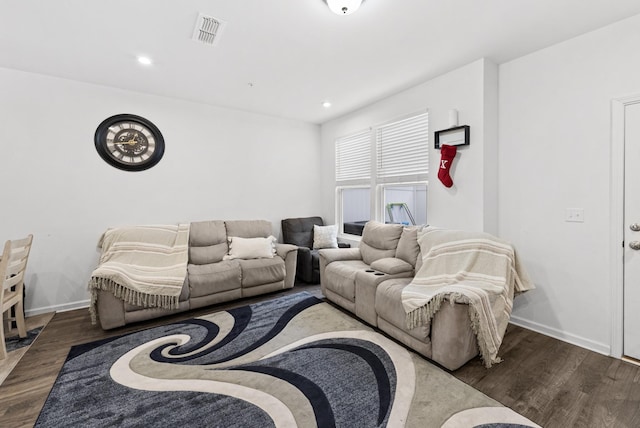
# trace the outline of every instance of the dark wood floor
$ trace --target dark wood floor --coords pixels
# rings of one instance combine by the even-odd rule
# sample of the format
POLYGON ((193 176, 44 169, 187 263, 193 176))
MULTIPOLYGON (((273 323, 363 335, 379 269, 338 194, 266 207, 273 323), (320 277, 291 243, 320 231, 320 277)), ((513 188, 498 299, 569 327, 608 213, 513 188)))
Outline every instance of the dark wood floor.
MULTIPOLYGON (((501 349, 501 354, 505 361, 487 370, 477 358, 452 374, 461 380, 527 417, 544 427, 640 427, 640 367, 577 347, 510 324, 501 349)), ((0 427, 29 427, 33 426, 71 346, 208 313, 215 309, 228 309, 304 289, 320 298, 319 286, 298 286, 293 289, 270 295, 229 303, 106 332, 95 326, 91 326, 88 310, 80 310, 58 313, 0 388, 0 427)))

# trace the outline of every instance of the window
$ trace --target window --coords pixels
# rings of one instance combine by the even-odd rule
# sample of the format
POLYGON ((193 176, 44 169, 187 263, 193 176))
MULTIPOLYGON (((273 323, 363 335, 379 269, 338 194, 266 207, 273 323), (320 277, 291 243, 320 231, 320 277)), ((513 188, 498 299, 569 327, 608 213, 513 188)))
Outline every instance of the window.
POLYGON ((370 187, 342 187, 338 189, 339 195, 339 200, 341 207, 342 219, 340 222, 341 226, 340 233, 354 235, 362 235, 362 231, 366 222, 371 219, 371 191, 370 187))
POLYGON ((426 181, 428 172, 428 115, 424 113, 378 127, 376 131, 376 173, 379 181, 387 181, 392 178, 405 178, 411 176, 420 177, 426 181))
POLYGON ((426 183, 416 183, 412 184, 381 185, 384 213, 379 217, 384 219, 384 223, 398 223, 407 225, 416 224, 426 224, 427 198, 426 200, 427 188, 426 183))
POLYGON ((336 181, 341 182, 356 181, 364 181, 367 183, 371 176, 370 139, 370 131, 366 131, 336 140, 336 181))
POLYGON ((361 235, 365 222, 372 219, 388 223, 415 224, 426 224, 426 202, 428 171, 428 113, 424 112, 391 122, 336 140, 336 203, 337 219, 342 234, 361 235))
POLYGON ((371 131, 367 130, 336 140, 336 182, 340 184, 337 188, 337 205, 340 219, 338 223, 340 227, 339 233, 357 235, 361 235, 365 223, 371 219, 371 131))

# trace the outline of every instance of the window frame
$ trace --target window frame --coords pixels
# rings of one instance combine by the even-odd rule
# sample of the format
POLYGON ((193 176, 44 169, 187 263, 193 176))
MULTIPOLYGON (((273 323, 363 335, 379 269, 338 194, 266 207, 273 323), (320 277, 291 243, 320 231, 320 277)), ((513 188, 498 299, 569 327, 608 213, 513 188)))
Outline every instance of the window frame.
POLYGON ((428 196, 429 180, 429 145, 431 140, 429 134, 429 109, 422 109, 373 126, 367 129, 352 133, 336 139, 334 143, 337 147, 339 141, 366 133, 369 135, 368 148, 370 159, 370 177, 344 180, 337 180, 338 152, 336 147, 335 157, 336 166, 335 187, 335 218, 338 225, 338 236, 345 240, 359 241, 361 236, 344 233, 343 190, 353 188, 370 188, 370 220, 384 222, 386 217, 386 207, 384 199, 384 190, 385 186, 400 185, 425 185, 428 196), (379 159, 379 129, 417 117, 425 115, 426 125, 425 141, 418 145, 426 150, 426 160, 425 171, 381 177, 378 173, 379 159))
MULTIPOLYGON (((387 202, 384 196, 385 192, 385 188, 390 187, 396 186, 400 187, 404 186, 408 187, 413 186, 424 186, 428 195, 429 184, 427 180, 420 180, 422 181, 400 182, 389 182, 381 183, 377 185, 376 194, 377 201, 376 205, 377 215, 381 222, 385 222, 386 218, 386 206, 387 202)), ((427 208, 425 206, 425 211, 427 208)))
MULTIPOLYGON (((371 187, 369 183, 368 184, 354 185, 348 185, 336 186, 336 224, 338 224, 338 236, 344 238, 354 240, 360 240, 361 236, 359 235, 348 234, 344 232, 344 221, 343 208, 344 204, 343 199, 343 191, 351 189, 368 189, 371 196, 371 187)), ((375 202, 370 198, 369 216, 370 218, 368 221, 372 219, 371 212, 371 207, 375 202)))

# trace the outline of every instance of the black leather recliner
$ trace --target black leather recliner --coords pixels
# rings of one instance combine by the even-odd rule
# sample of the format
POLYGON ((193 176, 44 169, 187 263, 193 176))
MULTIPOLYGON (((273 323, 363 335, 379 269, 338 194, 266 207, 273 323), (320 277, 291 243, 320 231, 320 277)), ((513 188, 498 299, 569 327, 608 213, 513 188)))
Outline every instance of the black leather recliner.
MULTIPOLYGON (((299 247, 297 255, 297 261, 296 278, 304 283, 316 284, 320 283, 319 259, 318 250, 313 250, 314 234, 314 225, 323 226, 324 224, 321 217, 308 217, 304 218, 295 218, 283 219, 281 222, 283 239, 283 243, 295 245, 299 247)), ((349 247, 348 244, 338 243, 339 247, 349 247)))

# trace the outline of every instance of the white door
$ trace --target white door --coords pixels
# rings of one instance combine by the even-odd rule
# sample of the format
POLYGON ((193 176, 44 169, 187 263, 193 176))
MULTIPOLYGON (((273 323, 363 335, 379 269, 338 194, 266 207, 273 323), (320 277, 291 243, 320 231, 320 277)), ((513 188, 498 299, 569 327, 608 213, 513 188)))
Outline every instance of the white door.
POLYGON ((624 307, 624 333, 623 344, 625 356, 640 360, 640 103, 625 105, 624 148, 625 167, 624 204, 624 307))

